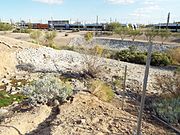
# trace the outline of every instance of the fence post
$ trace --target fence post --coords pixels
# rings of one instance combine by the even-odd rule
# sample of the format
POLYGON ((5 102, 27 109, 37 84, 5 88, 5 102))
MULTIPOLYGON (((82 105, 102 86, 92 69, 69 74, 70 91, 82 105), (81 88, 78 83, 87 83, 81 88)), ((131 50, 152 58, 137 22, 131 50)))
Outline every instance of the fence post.
POLYGON ((122 110, 124 110, 124 106, 125 94, 126 88, 126 84, 127 70, 127 64, 125 67, 124 78, 123 87, 123 91, 122 104, 122 110))
POLYGON ((143 85, 143 89, 141 98, 141 102, 139 114, 138 119, 137 126, 137 130, 136 135, 141 135, 141 128, 142 118, 143 112, 145 101, 146 92, 148 77, 149 73, 149 69, 151 60, 152 48, 153 44, 152 46, 152 42, 151 41, 149 47, 148 52, 148 56, 146 62, 146 66, 144 78, 143 85))

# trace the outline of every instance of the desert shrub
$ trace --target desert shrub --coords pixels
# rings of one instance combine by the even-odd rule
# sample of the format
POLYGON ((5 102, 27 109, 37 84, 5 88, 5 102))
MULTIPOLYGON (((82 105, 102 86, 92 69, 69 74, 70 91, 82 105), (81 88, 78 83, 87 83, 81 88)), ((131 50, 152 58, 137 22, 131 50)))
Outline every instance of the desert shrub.
POLYGON ((72 93, 72 88, 70 84, 68 83, 64 83, 59 79, 53 76, 49 75, 45 75, 38 79, 33 81, 29 84, 27 85, 23 88, 23 92, 29 99, 31 105, 43 104, 47 104, 47 103, 52 101, 55 100, 59 100, 57 101, 62 102, 66 100, 66 98, 73 94, 72 93))
POLYGON ((158 76, 155 77, 156 82, 155 86, 157 90, 161 91, 163 94, 164 95, 169 97, 173 97, 180 96, 180 72, 176 71, 174 75, 175 76, 170 75, 166 75, 158 76))
POLYGON ((172 57, 173 63, 173 64, 177 64, 180 65, 180 48, 174 48, 176 49, 172 49, 167 53, 172 57))
POLYGON ((113 55, 110 57, 114 59, 123 61, 128 62, 139 64, 145 64, 146 62, 147 54, 142 52, 136 52, 129 50, 123 50, 119 52, 117 52, 113 55))
POLYGON ((31 30, 29 29, 24 28, 26 29, 15 28, 17 29, 13 30, 13 33, 31 33, 31 30))
POLYGON ((154 110, 158 116, 162 118, 168 122, 174 124, 178 124, 180 121, 180 97, 176 97, 178 98, 167 98, 166 100, 166 98, 155 100, 153 104, 152 105, 154 109, 154 110))
POLYGON ((8 31, 13 29, 13 26, 11 24, 5 23, 0 22, 0 31, 8 31))
POLYGON ((57 35, 58 34, 54 31, 49 31, 45 32, 45 37, 44 35, 45 41, 45 45, 49 47, 52 47, 53 49, 54 44, 54 40, 57 35))
POLYGON ((101 58, 95 57, 97 56, 89 55, 84 54, 83 57, 84 61, 84 65, 85 67, 83 72, 85 73, 83 74, 87 74, 85 75, 91 78, 95 78, 99 76, 104 70, 103 68, 104 64, 102 62, 101 58))
POLYGON ((170 56, 166 53, 154 52, 153 54, 152 52, 151 65, 160 66, 166 66, 172 64, 172 61, 170 56))
POLYGON ((161 92, 160 96, 157 99, 153 100, 153 104, 152 105, 155 112, 162 118, 171 123, 175 123, 176 125, 179 121, 180 123, 180 72, 176 71, 174 75, 170 75, 156 76, 155 79, 156 81, 155 86, 157 90, 161 92))
POLYGON ((92 41, 93 37, 93 32, 87 32, 84 36, 85 40, 88 42, 92 41))
POLYGON ((42 35, 42 32, 39 30, 33 30, 30 34, 30 38, 31 38, 37 42, 38 45, 40 43, 40 39, 42 35))
POLYGON ((91 83, 90 89, 92 93, 93 94, 99 98, 99 99, 103 101, 108 102, 112 100, 114 96, 114 93, 110 86, 107 85, 107 84, 100 80, 93 80, 91 83))
POLYGON ((82 55, 84 60, 84 64, 85 68, 84 69, 84 73, 91 78, 95 78, 99 76, 104 70, 104 66, 105 64, 101 58, 102 58, 104 50, 104 48, 98 45, 94 45, 96 46, 89 48, 85 48, 85 47, 81 49, 83 51, 84 55, 82 55))
POLYGON ((117 91, 118 90, 123 89, 123 77, 117 76, 112 76, 112 83, 111 81, 112 85, 113 86, 111 86, 113 90, 117 91))

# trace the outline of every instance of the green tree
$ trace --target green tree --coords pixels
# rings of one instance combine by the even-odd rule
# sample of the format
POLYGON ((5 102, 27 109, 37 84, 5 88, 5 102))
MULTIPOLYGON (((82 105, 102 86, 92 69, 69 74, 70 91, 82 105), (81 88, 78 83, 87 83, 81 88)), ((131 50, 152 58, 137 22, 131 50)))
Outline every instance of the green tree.
POLYGON ((143 34, 141 31, 142 30, 137 29, 139 30, 136 30, 130 29, 128 34, 130 34, 128 35, 132 38, 132 42, 133 40, 134 42, 138 35, 139 36, 143 34))
POLYGON ((113 23, 109 23, 107 27, 107 28, 109 31, 113 31, 118 28, 121 27, 121 24, 117 22, 111 22, 113 23))
POLYGON ((144 35, 145 33, 146 38, 148 42, 152 42, 157 35, 158 37, 158 30, 152 29, 146 29, 144 35))
POLYGON ((120 36, 121 40, 125 40, 123 39, 128 35, 129 31, 130 30, 126 27, 118 27, 113 31, 120 36))
POLYGON ((161 39, 162 45, 166 39, 167 40, 171 35, 171 32, 168 30, 164 29, 160 29, 158 32, 158 35, 161 39))

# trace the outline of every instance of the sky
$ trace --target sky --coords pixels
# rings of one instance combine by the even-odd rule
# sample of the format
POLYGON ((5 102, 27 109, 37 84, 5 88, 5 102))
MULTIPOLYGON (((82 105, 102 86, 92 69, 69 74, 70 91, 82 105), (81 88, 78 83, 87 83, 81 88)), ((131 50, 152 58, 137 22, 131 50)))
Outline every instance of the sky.
POLYGON ((96 16, 100 17, 99 18, 99 22, 104 22, 117 21, 123 23, 141 23, 145 24, 158 23, 162 23, 166 22, 168 12, 172 13, 171 14, 170 22, 180 21, 180 0, 1 0, 0 9, 0 21, 9 21, 10 19, 14 21, 18 21, 23 20, 33 22, 47 23, 47 21, 52 19, 55 20, 61 20, 65 19, 67 20, 71 20, 71 22, 80 21, 84 23, 96 23, 96 16))

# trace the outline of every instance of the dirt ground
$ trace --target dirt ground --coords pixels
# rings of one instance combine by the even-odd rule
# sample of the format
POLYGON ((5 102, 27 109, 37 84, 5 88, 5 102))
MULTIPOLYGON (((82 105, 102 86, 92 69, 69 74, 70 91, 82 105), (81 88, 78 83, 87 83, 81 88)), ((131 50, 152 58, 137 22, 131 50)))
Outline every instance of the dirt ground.
MULTIPOLYGON (((54 109, 46 106, 42 106, 32 110, 31 111, 16 113, 11 118, 7 118, 6 121, 0 124, 0 135, 11 135, 9 134, 16 135, 20 134, 33 135, 132 135, 136 129, 137 117, 127 112, 122 110, 120 106, 120 101, 116 99, 110 103, 104 102, 100 100, 96 97, 88 93, 84 92, 79 92, 74 98, 72 102, 68 102, 54 109)), ((152 123, 144 120, 142 126, 142 133, 145 135, 167 135, 169 131, 168 131, 163 127, 156 122, 152 123)))
POLYGON ((0 36, 0 78, 4 76, 4 75, 8 75, 12 73, 15 73, 16 72, 16 68, 15 65, 17 65, 16 56, 15 52, 24 48, 32 47, 37 48, 38 46, 38 45, 23 41, 19 40, 18 40, 4 36, 0 36))
MULTIPOLYGON (((6 118, 4 122, 0 123, 0 135, 20 135, 24 134, 29 135, 123 135, 132 135, 136 129, 137 117, 137 112, 122 111, 121 107, 121 103, 118 99, 110 103, 102 102, 96 97, 88 93, 82 92, 74 96, 73 102, 68 102, 62 105, 55 108, 52 108, 44 105, 28 111, 15 113, 10 118, 6 118)), ((28 42, 30 38, 27 34, 16 34, 8 34, 4 36, 0 36, 0 78, 7 75, 12 74, 16 74, 16 69, 15 65, 17 65, 16 56, 15 52, 25 48, 31 47, 36 48, 41 47, 35 44, 28 42)), ((148 121, 145 119, 142 125, 144 135, 165 135, 169 134, 169 131, 155 121, 148 121)), ((75 36, 81 36, 79 35, 70 33, 68 37, 65 37, 63 33, 60 33, 60 35, 56 37, 56 42, 59 42, 59 44, 66 44, 69 40, 75 36)), ((132 108, 135 106, 131 106, 132 108)))

